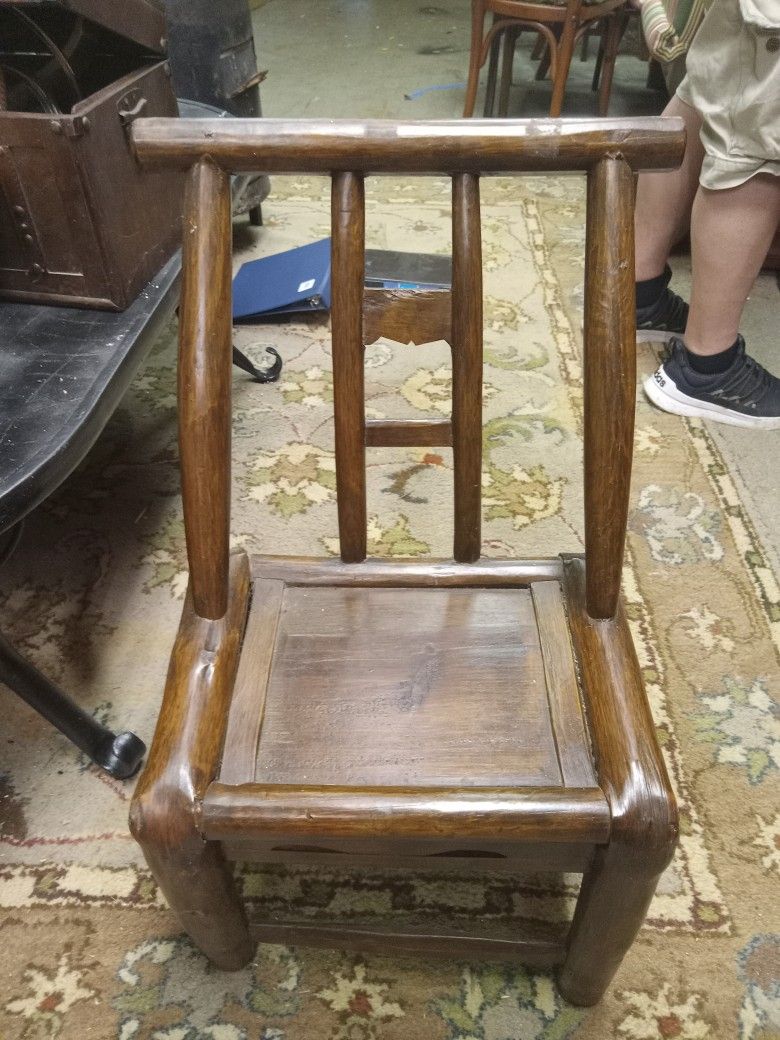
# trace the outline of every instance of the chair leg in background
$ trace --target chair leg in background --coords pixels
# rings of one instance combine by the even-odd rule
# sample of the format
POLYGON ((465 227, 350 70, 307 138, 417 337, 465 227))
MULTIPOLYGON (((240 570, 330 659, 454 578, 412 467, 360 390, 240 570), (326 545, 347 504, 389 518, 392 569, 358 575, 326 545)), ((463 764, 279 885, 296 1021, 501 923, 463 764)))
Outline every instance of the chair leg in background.
POLYGON ((561 113, 569 71, 574 50, 577 25, 575 18, 569 18, 564 24, 556 57, 553 84, 553 90, 549 114, 553 118, 559 117, 561 113))
POLYGON ((484 4, 479 0, 472 0, 472 26, 467 85, 464 106, 463 117, 468 118, 473 115, 478 87, 480 69, 485 60, 482 54, 485 13, 484 4))
POLYGON ((621 40, 627 24, 627 16, 623 13, 617 12, 608 18, 603 40, 603 61, 601 71, 601 81, 599 87, 599 102, 598 107, 599 115, 603 117, 607 115, 616 60, 621 40))
POLYGON ((504 31, 503 50, 498 112, 500 117, 506 117, 508 113, 509 96, 512 79, 513 62, 517 38, 520 30, 510 28, 504 31))
MULTIPOLYGON (((498 33, 494 38, 491 44, 485 98, 483 112, 483 116, 487 118, 493 115, 495 100, 497 77, 498 61, 502 34, 498 33)), ((494 24, 497 19, 494 15, 494 24)))

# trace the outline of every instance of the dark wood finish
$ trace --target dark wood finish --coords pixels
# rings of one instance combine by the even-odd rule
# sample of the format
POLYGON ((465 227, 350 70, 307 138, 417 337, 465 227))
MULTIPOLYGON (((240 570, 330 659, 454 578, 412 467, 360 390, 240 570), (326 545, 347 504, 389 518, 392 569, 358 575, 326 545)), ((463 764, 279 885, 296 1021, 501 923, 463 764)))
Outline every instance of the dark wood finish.
POLYGON ((188 178, 184 210, 183 279, 179 342, 179 432, 183 506, 195 612, 202 618, 216 619, 222 617, 227 609, 231 466, 232 288, 230 221, 230 184, 228 175, 206 158, 195 165, 188 178))
POLYGON ((633 179, 630 168, 620 158, 604 158, 588 175, 585 279, 584 364, 585 464, 585 540, 588 563, 587 602, 590 615, 596 618, 614 617, 620 589, 631 475, 636 385, 636 358, 633 217, 633 179))
MULTIPOLYGON (((253 920, 250 926, 251 936, 263 942, 319 947, 337 947, 347 950, 384 954, 391 949, 395 955, 412 954, 425 957, 431 956, 454 957, 470 960, 504 961, 513 960, 541 969, 549 969, 561 963, 564 955, 564 944, 559 938, 539 939, 494 938, 468 935, 458 931, 438 928, 433 931, 347 926, 343 924, 307 923, 270 920, 253 920)), ((555 929, 550 927, 546 931, 555 937, 555 929)))
MULTIPOLYGON (((253 562, 253 594, 232 592, 224 620, 210 623, 188 611, 176 647, 149 779, 144 779, 134 817, 150 863, 190 932, 219 963, 242 964, 251 945, 248 937, 484 956, 511 955, 561 965, 561 989, 572 1002, 587 1004, 599 999, 639 927, 659 874, 675 848, 676 812, 618 595, 629 479, 633 399, 632 164, 651 167, 682 155, 678 126, 609 124, 598 132, 545 122, 504 133, 471 124, 243 124, 240 130, 223 121, 199 140, 186 125, 172 142, 141 133, 143 153, 200 163, 191 178, 205 189, 196 211, 225 189, 210 154, 228 167, 254 162, 267 169, 326 170, 333 176, 333 346, 341 560, 259 558, 253 562), (482 333, 478 180, 480 165, 494 170, 504 162, 506 170, 588 168, 586 335, 586 549, 589 560, 479 561, 482 333), (409 929, 266 920, 247 931, 225 865, 224 854, 278 862, 443 869, 454 865, 584 872, 583 886, 567 938, 503 941, 437 932, 421 922, 409 929), (363 339, 382 333, 417 341, 445 330, 440 302, 427 294, 419 323, 407 298, 383 297, 363 308, 363 172, 447 170, 453 175, 453 277, 450 331, 454 377, 452 422, 364 421, 363 339), (456 557, 458 561, 365 561, 365 445, 450 436, 455 460, 456 557), (246 634, 236 675, 237 643, 246 620, 246 634)), ((217 298, 200 274, 205 268, 195 220, 181 365, 206 369, 193 400, 211 401, 214 430, 224 431, 230 414, 205 346, 217 298)), ((223 460, 224 438, 213 433, 204 441, 210 462, 188 494, 190 514, 199 493, 221 531, 228 502, 207 475, 223 460)), ((194 460, 199 433, 183 423, 183 454, 194 460)), ((192 569, 205 568, 199 548, 192 569)))
POLYGON ((217 772, 248 603, 250 586, 248 560, 244 554, 231 557, 229 610, 221 620, 211 622, 196 615, 191 591, 187 596, 168 674, 163 702, 147 764, 134 794, 129 824, 163 893, 192 939, 220 968, 237 969, 249 961, 254 953, 243 908, 236 893, 231 872, 219 843, 203 840, 197 817, 202 796, 217 772))
POLYGON ((294 865, 318 865, 335 871, 356 867, 367 870, 408 869, 420 872, 447 873, 509 873, 517 875, 522 872, 583 872, 591 866, 594 855, 593 846, 579 842, 537 842, 528 845, 482 839, 461 839, 456 842, 429 840, 371 837, 370 842, 363 839, 338 839, 293 841, 282 835, 279 840, 224 836, 221 840, 227 859, 238 862, 264 862, 294 865))
POLYGON ((610 621, 597 621, 588 616, 584 560, 570 557, 565 564, 567 603, 573 641, 579 665, 595 755, 599 784, 610 804, 612 821, 609 845, 596 850, 595 863, 584 876, 560 982, 563 993, 573 1003, 588 1005, 599 1001, 641 925, 661 873, 671 861, 678 837, 678 818, 675 800, 658 745, 631 636, 622 608, 610 621))
POLYGON ((610 837, 610 811, 601 789, 570 790, 558 787, 544 788, 353 787, 310 787, 274 784, 247 784, 231 786, 211 784, 203 801, 201 820, 204 835, 210 838, 237 837, 266 832, 289 835, 292 839, 378 837, 412 838, 437 836, 448 841, 474 838, 491 840, 601 843, 610 837))
POLYGON ((432 446, 443 447, 452 446, 452 423, 449 419, 417 420, 366 420, 366 445, 377 447, 432 446))
POLYGON ((641 119, 471 121, 465 133, 462 120, 400 123, 388 120, 306 120, 242 119, 190 120, 143 119, 133 124, 132 135, 137 155, 144 166, 186 169, 206 154, 232 172, 252 172, 260 168, 269 173, 361 172, 367 174, 444 174, 468 172, 482 176, 525 171, 586 170, 606 154, 619 152, 634 170, 671 168, 679 164, 686 144, 682 120, 660 117, 641 119))
POLYGON ((362 320, 365 241, 364 237, 365 217, 363 178, 353 173, 341 173, 334 177, 332 183, 332 305, 331 310, 335 437, 340 552, 343 562, 359 562, 365 558, 367 538, 366 523, 364 380, 364 366, 362 320))
POLYGON ((481 233, 478 178, 471 174, 458 174, 453 179, 452 230, 453 258, 452 311, 452 436, 454 462, 454 495, 455 517, 454 559, 462 563, 472 563, 480 557, 481 547, 482 386, 483 355, 482 332, 482 280, 481 233))
POLYGON ((552 728, 555 736, 560 771, 566 787, 596 787, 597 783, 580 699, 579 686, 573 664, 571 643, 563 596, 559 582, 543 582, 532 585, 530 591, 535 610, 539 642, 543 662, 552 728))
POLYGON ((247 776, 254 774, 258 743, 265 709, 265 697, 283 601, 284 585, 283 581, 262 579, 253 583, 251 606, 243 638, 247 652, 241 655, 236 676, 224 745, 231 753, 222 759, 219 778, 224 784, 239 783, 247 776))
POLYGON ((257 556, 252 559, 253 577, 274 579, 280 578, 291 585, 412 588, 417 587, 469 587, 508 588, 521 587, 536 581, 561 580, 563 572, 559 557, 535 560, 493 560, 483 558, 467 567, 461 566, 450 560, 409 561, 384 559, 366 560, 359 569, 348 565, 337 559, 294 557, 257 556))
POLYGON ((469 68, 463 117, 472 117, 475 105, 480 71, 486 60, 491 56, 487 97, 490 101, 490 112, 495 91, 494 48, 500 34, 504 38, 499 110, 501 117, 507 114, 513 55, 516 37, 521 31, 534 31, 546 48, 535 78, 542 79, 550 67, 553 85, 549 116, 557 119, 561 113, 574 47, 600 21, 607 23, 609 42, 604 48, 601 59, 604 73, 599 98, 599 114, 606 117, 617 48, 622 30, 613 25, 621 15, 626 0, 604 0, 600 3, 585 3, 581 0, 564 0, 558 3, 534 3, 529 0, 472 0, 472 27, 469 68), (485 32, 485 17, 492 13, 492 24, 485 32))
POLYGON ((382 337, 401 343, 425 344, 442 340, 450 343, 451 314, 450 291, 445 289, 433 290, 366 289, 363 304, 363 341, 367 346, 382 337))
MULTIPOLYGON (((289 587, 285 591, 266 697, 254 686, 253 707, 266 702, 254 776, 261 783, 290 784, 303 777, 307 784, 402 785, 559 786, 562 782, 548 706, 537 694, 544 685, 544 669, 530 591, 522 589, 362 589, 289 587), (403 637, 404 653, 398 651, 399 633, 403 637)), ((265 651, 247 643, 243 658, 265 651)), ((236 698, 251 700, 237 682, 236 698)), ((575 683, 571 654, 568 679, 575 683)))

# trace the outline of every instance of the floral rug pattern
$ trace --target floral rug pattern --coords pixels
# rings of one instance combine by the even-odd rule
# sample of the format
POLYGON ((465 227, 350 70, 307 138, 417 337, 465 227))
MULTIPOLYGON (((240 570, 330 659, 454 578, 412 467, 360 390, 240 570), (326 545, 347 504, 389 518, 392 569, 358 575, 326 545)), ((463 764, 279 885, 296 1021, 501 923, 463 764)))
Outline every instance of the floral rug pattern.
MULTIPOLYGON (((601 1006, 584 1011, 565 1004, 550 977, 510 966, 440 962, 263 946, 251 966, 232 975, 215 971, 180 932, 126 830, 130 786, 105 778, 3 688, 4 752, 0 765, 0 1036, 5 1040, 91 1037, 122 1040, 594 1040, 602 1038, 764 1040, 780 1036, 780 942, 776 908, 780 857, 779 766, 780 588, 762 543, 706 425, 658 413, 638 394, 634 487, 623 585, 634 638, 682 816, 680 851, 662 880, 645 926, 601 1006)), ((3 568, 0 607, 4 630, 18 647, 105 722, 151 736, 186 583, 186 561, 176 465, 174 329, 160 343, 85 464, 29 521, 19 551, 3 568)), ((584 192, 577 178, 531 178, 482 182, 485 297, 484 552, 509 557, 582 548, 581 409, 581 323, 584 192)), ((337 551, 329 331, 325 318, 306 322, 239 328, 235 342, 258 359, 265 343, 277 346, 286 364, 279 384, 261 387, 235 374, 233 535, 249 551, 325 554, 337 551)), ((301 914, 400 919, 413 913, 461 920, 563 918, 576 892, 576 878, 353 876, 334 872, 251 868, 239 875, 247 899, 271 909, 285 903, 301 914)), ((447 450, 371 450, 368 455, 370 552, 390 556, 448 555, 451 535, 451 459, 447 450)), ((440 416, 448 413, 449 371, 446 345, 406 346, 379 341, 366 351, 366 410, 369 417, 440 416)), ((374 247, 447 252, 450 230, 448 181, 369 181, 367 238, 374 247)), ((329 205, 324 181, 276 177, 262 230, 236 229, 236 261, 305 243, 328 233, 329 205)), ((647 344, 637 347, 640 375, 650 372, 656 356, 647 344)), ((776 436, 767 434, 767 452, 776 454, 776 436)))

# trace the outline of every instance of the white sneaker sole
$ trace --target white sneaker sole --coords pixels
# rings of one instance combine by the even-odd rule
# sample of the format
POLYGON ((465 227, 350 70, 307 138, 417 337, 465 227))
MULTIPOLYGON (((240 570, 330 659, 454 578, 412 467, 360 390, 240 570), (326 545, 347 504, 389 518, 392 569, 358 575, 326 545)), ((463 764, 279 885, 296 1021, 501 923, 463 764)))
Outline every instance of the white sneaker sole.
POLYGON ((730 409, 693 398, 680 391, 661 366, 655 373, 647 378, 643 385, 647 397, 658 407, 667 412, 684 416, 708 419, 726 424, 745 428, 780 429, 780 416, 748 416, 730 409))

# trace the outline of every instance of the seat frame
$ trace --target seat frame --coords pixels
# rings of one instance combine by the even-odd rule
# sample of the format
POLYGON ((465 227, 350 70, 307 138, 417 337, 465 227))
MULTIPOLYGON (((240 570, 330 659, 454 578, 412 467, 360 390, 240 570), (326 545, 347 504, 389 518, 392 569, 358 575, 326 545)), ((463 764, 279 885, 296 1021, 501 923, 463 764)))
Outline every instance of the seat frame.
MULTIPOLYGON (((559 966, 561 991, 574 1004, 593 1004, 601 997, 642 922, 657 881, 676 847, 677 811, 654 729, 619 592, 630 484, 635 386, 633 195, 635 170, 678 165, 685 147, 679 120, 395 123, 151 120, 137 120, 132 131, 138 156, 144 164, 189 169, 184 226, 184 281, 180 322, 179 404, 182 481, 190 582, 150 756, 131 805, 131 827, 162 890, 189 935, 218 966, 234 970, 251 960, 257 940, 522 960, 537 967, 559 966), (553 583, 562 590, 568 629, 598 785, 581 780, 561 787, 277 785, 258 783, 228 759, 227 731, 243 732, 242 698, 234 697, 237 671, 250 666, 260 689, 274 655, 273 597, 250 603, 263 581, 268 586, 376 588, 531 588, 542 603, 553 583), (479 174, 573 169, 587 173, 585 341, 585 556, 505 561, 480 559, 482 326, 479 174), (324 172, 332 177, 332 307, 335 433, 341 560, 256 558, 230 553, 230 173, 260 167, 270 173, 324 172), (337 845, 347 863, 443 868, 437 848, 474 870, 488 845, 487 869, 575 870, 584 873, 574 917, 567 934, 489 937, 444 930, 389 929, 268 920, 250 923, 233 878, 231 859, 333 863, 323 843, 337 845), (453 292, 364 294, 364 175, 378 173, 448 174, 453 180, 453 292), (455 528, 452 561, 366 560, 365 447, 371 445, 452 445, 454 462, 455 528), (453 354, 452 420, 365 422, 363 399, 363 346, 380 335, 418 342, 447 338, 453 354)), ((241 745, 253 751, 260 731, 256 727, 241 745)), ((261 726, 262 706, 256 708, 250 725, 261 726)))

